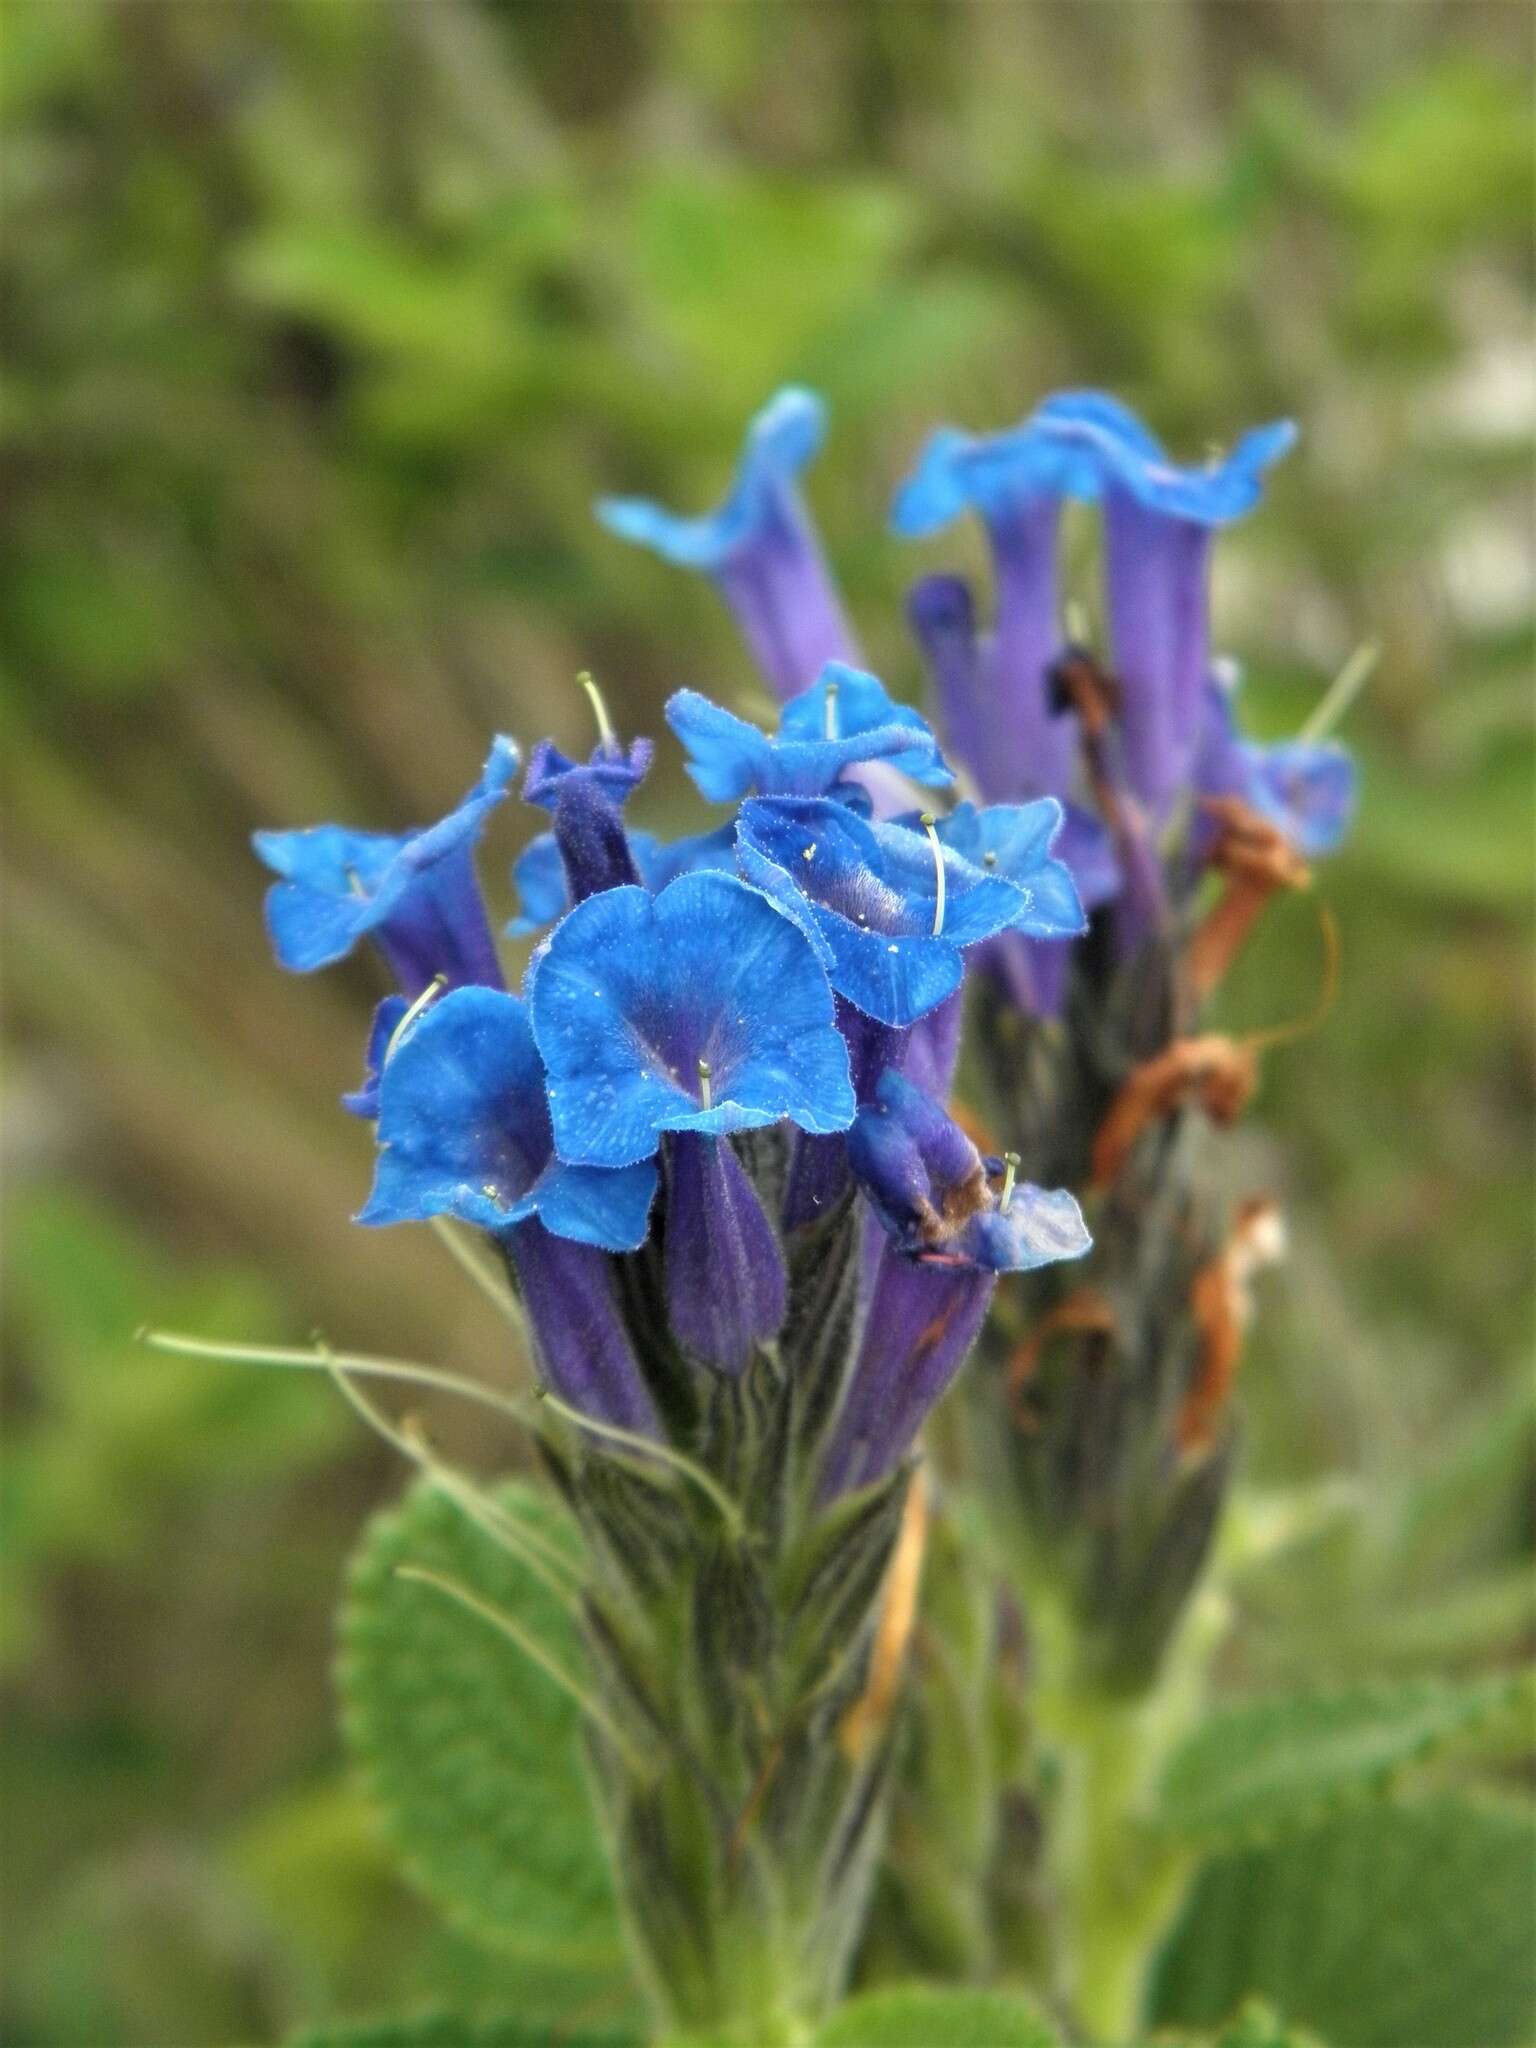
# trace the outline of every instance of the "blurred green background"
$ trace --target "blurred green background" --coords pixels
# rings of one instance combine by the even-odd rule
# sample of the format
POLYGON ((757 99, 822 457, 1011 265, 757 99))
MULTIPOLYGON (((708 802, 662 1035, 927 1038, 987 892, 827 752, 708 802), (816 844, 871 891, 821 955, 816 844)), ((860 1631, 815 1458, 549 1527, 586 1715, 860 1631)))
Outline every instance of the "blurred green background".
MULTIPOLYGON (((369 1178, 368 1133, 337 1111, 380 980, 369 960, 299 983, 269 962, 248 829, 333 816, 388 827, 433 817, 473 779, 492 728, 586 742, 576 668, 595 669, 625 727, 656 730, 663 693, 686 680, 744 702, 753 678, 711 591, 603 537, 588 510, 604 487, 702 506, 721 490, 746 413, 790 377, 825 390, 835 429, 810 490, 875 667, 916 697, 900 593, 917 571, 978 559, 970 538, 904 548, 883 531, 888 494, 932 422, 1002 425, 1061 383, 1112 387, 1187 455, 1281 411, 1305 429, 1262 514, 1222 547, 1219 642, 1247 664, 1250 719, 1267 734, 1293 730, 1357 640, 1380 638, 1382 668, 1346 728, 1365 768, 1361 826, 1323 881, 1344 937, 1344 985, 1326 1030, 1270 1058, 1255 1131, 1233 1149, 1234 1185, 1282 1191, 1294 1236, 1244 1372, 1257 1479, 1354 1474, 1360 1511, 1304 1561, 1254 1588, 1230 1660, 1234 1680, 1376 1656, 1406 1668, 1497 1658, 1530 1636, 1531 817, 1532 15, 1521 0, 1114 0, 586 6, 582 0, 10 0, 4 14, 3 489, 8 1419, 4 1487, 6 2042, 187 2048, 276 2039, 299 2017, 493 1982, 400 1888, 341 1769, 328 1700, 329 1615, 354 1529, 400 1477, 319 1383, 155 1357, 129 1341, 143 1321, 250 1339, 331 1341, 506 1373, 504 1332, 425 1233, 372 1237, 349 1224, 369 1178)), ((1316 913, 1281 906, 1225 998, 1233 1027, 1285 1020, 1317 993, 1316 913)), ((509 805, 487 838, 485 872, 496 909, 534 814, 509 805)), ((687 787, 669 756, 641 801, 650 823, 682 824, 687 787)), ((466 1456, 506 1457, 445 1415, 439 1426, 466 1456)))

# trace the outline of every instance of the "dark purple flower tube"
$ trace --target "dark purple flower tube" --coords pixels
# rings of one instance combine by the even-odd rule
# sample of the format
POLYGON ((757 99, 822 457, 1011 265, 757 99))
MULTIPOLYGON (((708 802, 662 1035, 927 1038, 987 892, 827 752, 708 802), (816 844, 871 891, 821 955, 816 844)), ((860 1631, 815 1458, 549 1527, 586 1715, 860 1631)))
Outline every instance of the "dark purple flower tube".
POLYGON ((996 1274, 961 1259, 928 1261, 909 1257, 888 1240, 880 1255, 861 1346, 823 1466, 822 1491, 825 1498, 883 1479, 908 1452, 924 1419, 950 1385, 976 1339, 991 1300, 996 1274))
POLYGON ((567 1404, 588 1417, 658 1439, 662 1433, 638 1363, 614 1300, 609 1258, 596 1247, 554 1236, 535 1216, 498 1234, 516 1277, 534 1342, 540 1379, 567 1404))
POLYGON ((729 1141, 682 1131, 669 1140, 667 1152, 669 1170, 664 1253, 668 1318, 682 1349, 716 1371, 735 1378, 745 1369, 758 1345, 771 1341, 783 1323, 788 1283, 778 1237, 729 1141))

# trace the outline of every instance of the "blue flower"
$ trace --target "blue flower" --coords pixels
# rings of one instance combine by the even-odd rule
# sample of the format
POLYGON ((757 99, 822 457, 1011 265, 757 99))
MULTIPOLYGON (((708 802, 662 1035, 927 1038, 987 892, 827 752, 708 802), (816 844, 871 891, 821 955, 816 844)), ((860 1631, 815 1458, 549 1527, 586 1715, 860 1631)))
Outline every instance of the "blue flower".
POLYGON ((998 1273, 1024 1270, 1083 1255, 1091 1243, 1073 1196, 1018 1183, 981 1155, 937 1103, 895 1069, 886 1071, 871 1102, 862 1106, 847 1139, 848 1161, 887 1234, 877 1256, 861 1347, 830 1440, 820 1481, 823 1497, 875 1482, 894 1469, 910 1448, 922 1423, 964 1363, 985 1317, 998 1273))
MULTIPOLYGON (((1017 888, 1026 901, 1013 927, 1035 938, 1071 938, 1087 930, 1083 907, 1071 868, 1056 852, 1068 833, 1065 807, 1054 798, 1042 798, 1025 805, 993 805, 981 808, 964 801, 934 823, 939 842, 975 869, 1000 877, 1017 888)), ((1073 836, 1073 844, 1081 849, 1096 827, 1080 812, 1081 822, 1073 836)), ((918 813, 895 821, 912 829, 919 827, 918 813)))
POLYGON ((871 1101, 862 1105, 846 1140, 851 1167, 895 1247, 908 1257, 965 1263, 995 1272, 1032 1270, 1046 1264, 1081 1256, 1092 1246, 1076 1200, 1065 1190, 1049 1191, 1008 1178, 1000 1161, 986 1160, 937 1102, 897 1069, 886 1070, 871 1101))
POLYGON ((830 799, 757 799, 743 805, 738 822, 738 860, 747 879, 769 893, 806 932, 839 995, 883 1024, 904 1028, 958 988, 964 973, 963 949, 1029 917, 1021 892, 1013 883, 975 867, 941 842, 938 861, 926 833, 864 819, 830 799), (941 915, 938 899, 939 860, 943 869, 945 897, 941 915))
POLYGON ((589 898, 555 928, 539 966, 531 997, 533 1031, 547 1068, 556 1147, 564 1160, 613 1168, 651 1157, 666 1130, 721 1135, 789 1119, 808 1132, 845 1130, 855 1112, 845 1046, 833 1023, 832 996, 816 957, 799 930, 760 893, 734 877, 707 872, 682 876, 653 898, 639 887, 622 888, 589 898))
POLYGON ((689 753, 689 772, 702 794, 713 802, 735 802, 747 794, 819 796, 830 790, 849 767, 878 760, 925 786, 946 786, 954 779, 925 720, 915 710, 894 703, 876 677, 838 663, 828 663, 813 687, 784 707, 777 737, 772 738, 695 691, 677 691, 666 705, 667 719, 689 753))
POLYGON ((1203 797, 1237 796, 1282 831, 1295 849, 1306 859, 1320 858, 1338 849, 1352 822, 1358 794, 1356 766, 1348 750, 1335 743, 1316 744, 1298 740, 1265 746, 1246 740, 1239 730, 1229 693, 1218 682, 1208 681, 1205 696, 1205 717, 1195 773, 1196 787, 1203 797))
POLYGON ((423 1014, 384 1063, 379 1085, 378 1157, 374 1187, 359 1220, 367 1224, 387 1224, 446 1215, 497 1233, 537 1216, 553 1234, 612 1251, 635 1250, 644 1240, 657 1174, 650 1163, 627 1165, 619 1171, 567 1164, 554 1154, 544 1072, 523 1001, 502 991, 468 987, 447 995, 423 1014))
POLYGON ((1136 416, 1105 393, 1064 392, 1047 399, 1018 428, 982 438, 946 429, 935 435, 894 503, 895 530, 913 537, 939 530, 969 508, 984 520, 991 543, 998 589, 998 618, 992 646, 965 651, 965 622, 950 580, 914 599, 914 624, 947 703, 954 701, 962 728, 982 728, 956 743, 956 751, 989 797, 1065 792, 1070 774, 1074 724, 1052 709, 1042 681, 1058 643, 1055 556, 1059 503, 1064 497, 1103 502, 1108 613, 1117 671, 1124 687, 1122 718, 1130 786, 1160 819, 1187 781, 1197 736, 1200 688, 1208 663, 1207 580, 1211 529, 1244 515, 1260 498, 1263 472, 1292 446, 1296 430, 1283 420, 1247 433, 1225 459, 1189 469, 1176 465, 1136 416))
MULTIPOLYGON (((711 870, 735 873, 735 824, 731 822, 707 832, 668 842, 642 830, 627 830, 628 845, 643 885, 654 894, 682 874, 711 870)), ((564 866, 555 836, 548 832, 533 839, 513 867, 513 878, 520 897, 520 913, 504 928, 508 937, 530 936, 562 916, 572 905, 564 866)))
POLYGON ((1277 422, 1244 435, 1227 459, 1188 469, 1172 464, 1159 444, 1132 417, 1091 394, 1065 394, 1042 405, 1036 417, 1049 431, 1072 438, 1098 459, 1104 511, 1104 573, 1111 646, 1123 698, 1120 717, 1129 785, 1159 820, 1188 785, 1199 740, 1202 695, 1210 664, 1208 586, 1211 530, 1245 514, 1259 500, 1264 470, 1291 447, 1296 433, 1290 422, 1277 422))
POLYGON ((553 1155, 543 1073, 522 1001, 501 991, 469 987, 449 994, 422 1015, 383 1061, 379 1084, 379 1150, 373 1190, 359 1221, 377 1225, 449 1215, 488 1230, 515 1276, 541 1380, 582 1414, 652 1438, 662 1435, 658 1418, 617 1304, 608 1252, 642 1244, 656 1184, 655 1166, 644 1164, 612 1172, 565 1165, 553 1155))
POLYGON ((654 753, 654 743, 640 736, 625 749, 617 740, 601 740, 586 763, 579 763, 564 754, 551 739, 540 740, 531 750, 521 795, 526 802, 554 811, 562 789, 575 779, 592 781, 620 808, 648 772, 654 753))
POLYGON ((820 448, 825 432, 825 407, 815 393, 792 387, 780 391, 751 423, 734 487, 718 511, 700 518, 682 518, 645 499, 606 499, 596 507, 600 522, 623 539, 651 548, 678 566, 705 571, 716 580, 774 692, 786 700, 809 686, 827 660, 856 661, 856 649, 797 488, 797 477, 820 448))
POLYGON ((368 834, 333 825, 294 831, 260 831, 252 836, 259 858, 280 877, 265 899, 268 928, 279 963, 295 972, 309 972, 344 958, 362 936, 374 939, 409 999, 420 993, 440 973, 453 985, 501 986, 501 971, 474 874, 472 853, 491 808, 502 799, 519 762, 513 741, 498 737, 479 780, 456 809, 434 826, 403 835, 368 834))

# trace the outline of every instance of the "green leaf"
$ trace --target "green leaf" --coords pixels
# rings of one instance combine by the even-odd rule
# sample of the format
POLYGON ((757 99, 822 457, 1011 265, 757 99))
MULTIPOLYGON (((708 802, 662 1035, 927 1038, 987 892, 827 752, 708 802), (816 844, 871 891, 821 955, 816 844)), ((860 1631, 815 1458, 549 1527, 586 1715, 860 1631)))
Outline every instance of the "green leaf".
MULTIPOLYGON (((430 1568, 516 1620, 567 1672, 585 1677, 585 1657, 572 1615, 546 1586, 429 1485, 421 1484, 370 1525, 352 1569, 343 1613, 340 1676, 346 1734, 409 1878, 462 1930, 502 1951, 581 1972, 588 1995, 594 1979, 621 1969, 622 1951, 608 1867, 589 1799, 580 1752, 579 1710, 572 1698, 505 1636, 431 1586, 398 1577, 401 1565, 430 1568)), ((507 1513, 548 1542, 573 1550, 571 1529, 552 1502, 523 1483, 507 1482, 496 1494, 507 1513)))
POLYGON ((1214 1857, 1201 1870, 1157 1967, 1151 2010, 1160 2024, 1210 2028, 1254 1993, 1273 2001, 1293 2022, 1354 2048, 1512 2048, 1529 2040, 1536 2003, 1536 1819, 1525 1809, 1449 1798, 1421 1804, 1363 1808, 1273 1845, 1214 1857))
POLYGON ((1340 1800, 1383 1792, 1394 1774, 1531 1697, 1529 1676, 1501 1674, 1456 1683, 1428 1681, 1368 1685, 1337 1692, 1288 1695, 1239 1703, 1213 1712, 1172 1756, 1161 1787, 1154 1826, 1189 1840, 1238 1837, 1306 1825, 1340 1800))
POLYGON ((469 2020, 454 2014, 439 2012, 403 2019, 377 2019, 327 2024, 292 2037, 288 2048, 640 2048, 638 2035, 605 2030, 572 2029, 565 2024, 533 2023, 517 2018, 469 2020))
POLYGON ((1324 2048, 1317 2035, 1289 2027, 1264 2001, 1250 2000, 1233 2019, 1213 2034, 1188 2035, 1159 2032, 1144 2048, 1324 2048))
POLYGON ((913 1986, 875 1992, 856 1998, 839 2008, 814 2036, 814 2048, 1059 2048, 1060 2036, 1028 2001, 998 1992, 913 1986))

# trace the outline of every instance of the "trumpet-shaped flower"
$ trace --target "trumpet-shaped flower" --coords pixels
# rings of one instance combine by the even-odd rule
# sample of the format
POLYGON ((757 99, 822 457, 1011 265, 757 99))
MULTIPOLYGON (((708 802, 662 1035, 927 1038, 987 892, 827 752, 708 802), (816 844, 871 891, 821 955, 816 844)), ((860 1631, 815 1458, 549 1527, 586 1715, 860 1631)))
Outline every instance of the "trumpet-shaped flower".
POLYGON ((874 676, 840 663, 828 663, 813 686, 784 707, 775 738, 692 690, 679 691, 669 701, 665 715, 689 753, 689 772, 702 794, 716 802, 736 802, 751 791, 763 795, 819 796, 833 788, 848 769, 876 761, 924 786, 945 787, 954 780, 930 728, 919 712, 894 702, 874 676))
POLYGON ((533 1031, 547 1069, 556 1150, 569 1162, 614 1167, 650 1158, 667 1130, 719 1135, 789 1119, 808 1132, 845 1130, 855 1113, 846 1048, 834 1025, 832 995, 815 953, 799 929, 761 893, 733 876, 706 872, 682 876, 654 897, 638 886, 611 890, 578 905, 552 933, 532 987, 533 1031))
POLYGON ((582 1414, 651 1436, 661 1431, 615 1297, 606 1253, 643 1243, 657 1178, 649 1162, 610 1172, 565 1164, 553 1152, 543 1073, 523 1002, 501 991, 473 987, 450 993, 421 1016, 383 1061, 378 1084, 379 1150, 373 1189, 359 1221, 379 1225, 448 1215, 491 1232, 515 1274, 543 1380, 582 1414))
POLYGON ((374 1187, 359 1221, 384 1224, 448 1215, 497 1233, 538 1215, 553 1234, 614 1251, 634 1250, 644 1241, 657 1172, 649 1161, 613 1171, 567 1163, 554 1153, 544 1071, 523 1001, 502 991, 476 988, 451 992, 423 1014, 384 1063, 379 1082, 378 1156, 374 1187))
POLYGON ((901 1462, 923 1421, 963 1364, 985 1317, 997 1276, 1083 1255, 1092 1244, 1073 1196, 1021 1183, 980 1153, 935 1101, 894 1069, 883 1075, 873 1102, 863 1106, 847 1140, 850 1165, 887 1234, 877 1259, 861 1348, 830 1441, 821 1481, 826 1495, 875 1482, 901 1462))
POLYGON ((998 1160, 985 1161, 970 1139, 934 1100, 897 1069, 886 1070, 871 1102, 862 1105, 846 1140, 851 1167, 897 1250, 911 1257, 963 1262, 995 1272, 1028 1270, 1087 1252, 1091 1242, 1075 1199, 1065 1190, 1050 1191, 1010 1179, 998 1160))
POLYGON ((827 660, 857 661, 857 651, 796 481, 819 449, 825 434, 825 405, 814 393, 791 386, 779 392, 751 422, 732 491, 716 512, 699 518, 682 518, 645 499, 605 499, 596 507, 600 522, 621 538, 652 549, 676 565, 710 573, 723 593, 767 681, 784 700, 809 687, 827 660))
POLYGON ((833 800, 772 799, 745 803, 738 822, 738 859, 747 878, 770 894, 805 931, 837 992, 855 1007, 884 1024, 905 1028, 955 991, 964 975, 964 949, 1007 928, 1030 929, 1032 910, 1017 884, 973 865, 941 840, 936 848, 925 831, 863 819, 833 800))
POLYGON ((514 742, 498 737, 477 783, 454 810, 432 827, 404 835, 366 833, 330 824, 297 831, 261 831, 252 836, 257 855, 280 878, 267 893, 267 925, 279 963, 295 972, 310 972, 344 958, 362 937, 373 938, 408 998, 414 998, 440 974, 452 985, 502 986, 501 971, 473 869, 473 851, 490 810, 503 798, 520 759, 514 742))
POLYGON ((1172 463, 1161 446, 1129 412, 1096 393, 1066 393, 1046 401, 1034 416, 1044 430, 1079 447, 1097 466, 1104 521, 1105 586, 1112 650, 1123 694, 1121 720, 1130 785, 1155 816, 1162 817, 1188 782, 1199 741, 1202 695, 1210 664, 1208 586, 1211 530, 1242 516, 1259 501, 1264 471, 1293 445, 1296 430, 1290 422, 1275 422, 1245 434, 1226 458, 1188 469, 1172 463))

